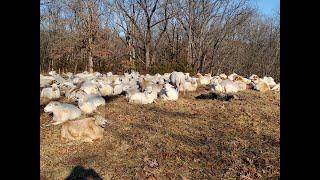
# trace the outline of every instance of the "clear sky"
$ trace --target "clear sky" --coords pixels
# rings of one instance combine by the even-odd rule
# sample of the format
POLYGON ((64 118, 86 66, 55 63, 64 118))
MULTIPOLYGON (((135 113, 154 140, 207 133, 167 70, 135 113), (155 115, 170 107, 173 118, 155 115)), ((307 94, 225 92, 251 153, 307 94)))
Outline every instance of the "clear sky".
POLYGON ((261 13, 265 15, 270 16, 275 13, 275 11, 279 10, 280 8, 280 0, 253 0, 253 5, 255 5, 261 13))

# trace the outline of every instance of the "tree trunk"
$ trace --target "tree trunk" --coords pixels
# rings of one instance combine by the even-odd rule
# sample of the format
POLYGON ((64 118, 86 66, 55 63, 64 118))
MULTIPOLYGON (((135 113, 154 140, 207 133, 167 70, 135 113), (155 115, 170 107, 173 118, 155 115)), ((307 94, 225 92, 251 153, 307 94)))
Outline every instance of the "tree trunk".
POLYGON ((187 60, 190 66, 192 63, 192 36, 193 36, 192 32, 192 28, 193 14, 194 3, 193 0, 189 0, 189 6, 188 10, 189 15, 188 30, 188 49, 187 60))
POLYGON ((92 49, 92 37, 89 38, 89 42, 88 46, 89 44, 88 51, 89 49, 88 53, 89 67, 89 72, 92 73, 93 73, 93 64, 92 49))
POLYGON ((148 71, 150 66, 150 43, 147 43, 145 49, 146 50, 145 53, 145 59, 146 63, 145 61, 145 67, 146 71, 148 71))

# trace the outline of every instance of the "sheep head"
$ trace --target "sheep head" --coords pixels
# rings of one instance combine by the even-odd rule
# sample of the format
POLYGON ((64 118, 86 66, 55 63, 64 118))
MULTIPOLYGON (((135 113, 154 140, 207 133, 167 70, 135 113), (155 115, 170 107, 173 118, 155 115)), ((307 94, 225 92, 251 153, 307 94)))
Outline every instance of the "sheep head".
POLYGON ((100 115, 96 115, 94 116, 95 120, 96 121, 94 121, 96 125, 101 127, 104 128, 105 128, 107 124, 107 120, 105 118, 100 115))
POLYGON ((44 112, 52 112, 54 108, 60 105, 61 103, 57 101, 52 101, 48 104, 47 105, 44 109, 44 112))

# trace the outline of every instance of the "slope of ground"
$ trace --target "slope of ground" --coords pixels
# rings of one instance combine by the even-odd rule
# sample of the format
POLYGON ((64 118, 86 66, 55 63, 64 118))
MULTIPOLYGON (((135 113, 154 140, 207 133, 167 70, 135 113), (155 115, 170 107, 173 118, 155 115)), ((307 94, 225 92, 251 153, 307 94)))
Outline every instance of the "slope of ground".
MULTIPOLYGON (((236 94, 241 98, 230 102, 206 99, 194 99, 206 90, 203 89, 199 91, 180 96, 178 102, 166 102, 159 99, 155 104, 145 105, 136 105, 130 104, 121 96, 107 99, 107 105, 99 109, 111 122, 106 128, 103 140, 90 144, 60 140, 60 125, 51 127, 41 128, 40 170, 42 179, 65 179, 76 165, 94 169, 103 179, 226 179, 230 178, 235 179, 279 178, 280 168, 280 96, 278 92, 272 92, 262 93, 250 90, 236 94)), ((40 124, 47 124, 51 118, 41 110, 40 124)))

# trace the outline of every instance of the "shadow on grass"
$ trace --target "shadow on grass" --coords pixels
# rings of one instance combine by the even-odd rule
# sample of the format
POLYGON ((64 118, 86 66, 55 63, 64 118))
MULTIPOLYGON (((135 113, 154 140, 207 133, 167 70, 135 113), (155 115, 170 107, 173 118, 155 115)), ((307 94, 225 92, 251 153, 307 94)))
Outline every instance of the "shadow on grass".
POLYGON ((201 94, 201 95, 194 97, 197 99, 210 99, 214 100, 215 99, 223 101, 229 101, 234 99, 238 99, 238 97, 234 95, 229 94, 217 93, 212 93, 214 92, 206 94, 201 94))
POLYGON ((103 96, 104 100, 105 98, 106 103, 112 102, 119 98, 121 96, 119 95, 111 95, 109 96, 103 96))
POLYGON ((77 165, 79 166, 74 167, 70 174, 65 180, 88 180, 86 179, 90 178, 94 180, 102 180, 102 179, 98 173, 94 170, 90 168, 89 169, 85 169, 84 167, 77 165))

